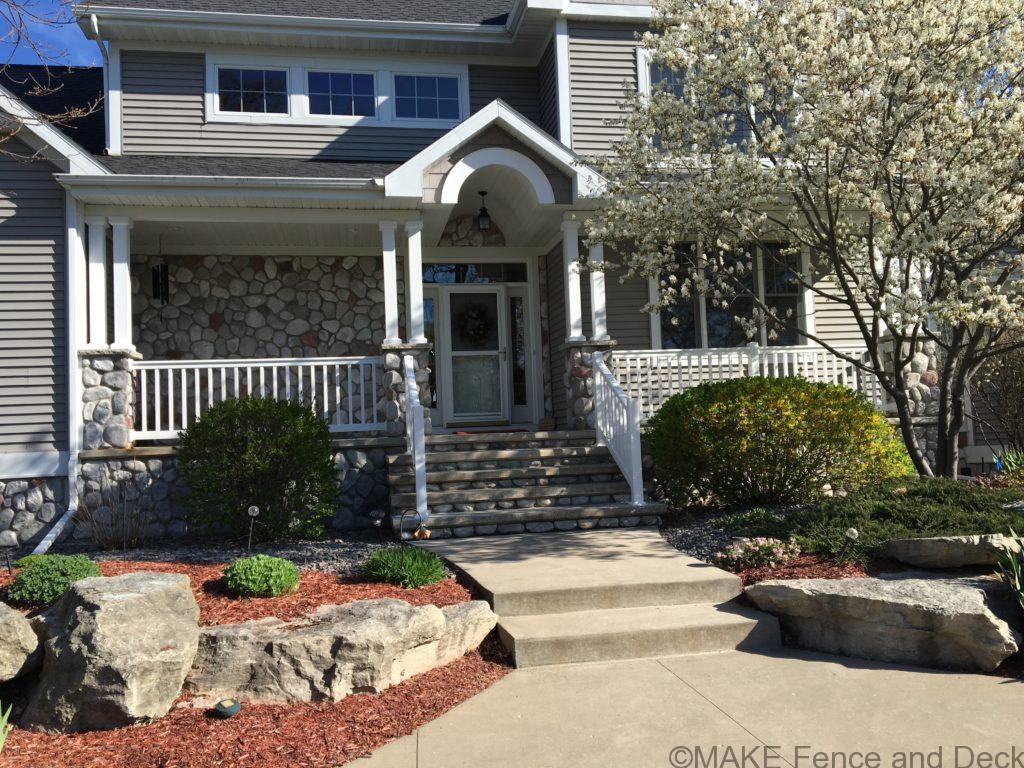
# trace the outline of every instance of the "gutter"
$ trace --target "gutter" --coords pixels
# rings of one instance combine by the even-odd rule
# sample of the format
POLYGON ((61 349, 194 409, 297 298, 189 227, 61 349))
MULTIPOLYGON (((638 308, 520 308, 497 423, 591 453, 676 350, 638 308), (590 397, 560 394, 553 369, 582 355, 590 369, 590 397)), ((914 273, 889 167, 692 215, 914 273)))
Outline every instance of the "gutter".
POLYGON ((117 185, 132 187, 194 187, 217 188, 259 188, 353 190, 371 190, 381 188, 380 180, 371 178, 320 178, 298 177, 245 177, 112 174, 104 177, 70 174, 60 174, 55 177, 64 187, 101 186, 117 185))

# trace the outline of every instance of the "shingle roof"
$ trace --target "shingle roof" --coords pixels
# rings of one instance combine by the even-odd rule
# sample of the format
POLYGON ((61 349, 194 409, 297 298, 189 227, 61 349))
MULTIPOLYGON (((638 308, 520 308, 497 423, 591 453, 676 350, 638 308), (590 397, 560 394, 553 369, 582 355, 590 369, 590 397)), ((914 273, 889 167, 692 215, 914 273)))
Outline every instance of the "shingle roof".
POLYGON ((248 0, 244 4, 234 0, 93 0, 80 5, 87 6, 161 10, 257 14, 261 15, 345 19, 504 25, 515 0, 248 0))
POLYGON ((264 178, 283 178, 364 179, 381 178, 397 167, 398 163, 331 161, 319 161, 288 158, 268 157, 187 156, 182 155, 127 155, 118 157, 99 157, 99 161, 118 174, 176 176, 210 176, 264 178))
POLYGON ((103 108, 103 73, 100 67, 65 67, 9 64, 0 68, 0 83, 29 107, 52 122, 56 128, 93 154, 102 152, 105 146, 105 122, 103 108), (71 114, 81 114, 72 119, 71 114))

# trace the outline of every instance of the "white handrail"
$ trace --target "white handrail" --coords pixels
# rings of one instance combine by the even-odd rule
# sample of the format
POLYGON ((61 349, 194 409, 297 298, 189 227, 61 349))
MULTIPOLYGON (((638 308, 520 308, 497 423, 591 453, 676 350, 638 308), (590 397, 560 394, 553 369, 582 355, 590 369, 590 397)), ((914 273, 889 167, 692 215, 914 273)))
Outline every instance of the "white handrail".
POLYGON ((851 358, 866 365, 869 360, 867 349, 859 347, 835 347, 845 358, 820 346, 808 345, 781 347, 763 347, 753 343, 743 347, 671 350, 617 350, 613 355, 610 369, 626 391, 640 400, 643 419, 649 418, 673 395, 700 384, 750 376, 781 377, 800 376, 812 381, 842 384, 862 393, 877 407, 884 408, 884 393, 877 379, 846 358, 851 358))
MULTIPOLYGON (((425 410, 420 400, 420 391, 416 378, 416 369, 415 358, 411 355, 407 355, 403 358, 406 389, 406 427, 407 451, 414 474, 417 520, 420 525, 426 525, 428 517, 426 469, 425 424, 425 410)), ((399 535, 404 535, 400 530, 399 535)))
POLYGON ((184 360, 147 360, 132 362, 136 401, 134 440, 172 439, 197 420, 216 403, 246 395, 253 395, 302 402, 327 421, 333 433, 351 433, 383 430, 385 425, 379 405, 380 399, 378 373, 382 362, 380 357, 359 357, 184 360))
POLYGON ((631 501, 635 506, 644 504, 644 496, 640 431, 641 417, 641 405, 639 399, 629 398, 605 363, 602 353, 594 352, 591 359, 594 387, 594 404, 596 443, 608 448, 630 486, 631 501))

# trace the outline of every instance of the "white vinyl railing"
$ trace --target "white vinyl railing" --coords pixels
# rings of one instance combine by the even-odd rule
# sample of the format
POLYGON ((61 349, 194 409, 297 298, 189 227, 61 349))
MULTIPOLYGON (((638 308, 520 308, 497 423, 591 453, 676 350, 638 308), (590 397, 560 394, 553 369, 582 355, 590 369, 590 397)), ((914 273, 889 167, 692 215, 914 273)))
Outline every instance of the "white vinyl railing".
MULTIPOLYGON (((650 418, 669 397, 699 384, 751 376, 778 378, 797 375, 812 381, 842 384, 862 393, 880 409, 884 404, 883 391, 876 378, 849 360, 819 346, 762 347, 753 343, 743 347, 676 350, 615 351, 610 368, 626 392, 640 401, 643 419, 650 418)), ((868 352, 862 348, 837 348, 843 355, 863 363, 868 362, 868 352)))
POLYGON ((596 443, 607 447, 630 485, 631 501, 634 505, 644 504, 641 441, 640 435, 641 407, 639 400, 628 396, 607 366, 600 351, 592 354, 596 443))
MULTIPOLYGON (((425 525, 428 517, 426 469, 425 422, 425 410, 420 400, 420 392, 416 377, 416 369, 415 358, 411 355, 406 355, 403 360, 406 390, 406 429, 407 451, 414 474, 417 518, 418 524, 425 525)), ((400 539, 404 532, 399 530, 400 539)))
POLYGON ((385 427, 379 407, 378 374, 381 364, 380 357, 345 357, 339 358, 249 359, 229 360, 141 361, 133 363, 136 403, 134 440, 170 439, 196 421, 212 406, 229 399, 250 395, 302 402, 327 421, 332 433, 376 431, 385 427))

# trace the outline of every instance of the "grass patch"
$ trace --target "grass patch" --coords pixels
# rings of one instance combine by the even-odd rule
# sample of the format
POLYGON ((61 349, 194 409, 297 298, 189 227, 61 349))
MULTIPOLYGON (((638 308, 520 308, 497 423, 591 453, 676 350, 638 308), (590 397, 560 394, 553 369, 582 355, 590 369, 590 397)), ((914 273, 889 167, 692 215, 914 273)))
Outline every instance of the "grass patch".
POLYGON ((1003 509, 1003 505, 1021 499, 1021 490, 993 489, 948 479, 901 479, 871 485, 844 497, 831 499, 816 506, 797 510, 777 516, 760 509, 722 517, 716 524, 742 535, 782 538, 796 537, 804 551, 835 558, 843 547, 846 531, 854 527, 861 535, 845 552, 844 559, 863 563, 879 555, 890 539, 940 536, 1003 533, 1021 525, 1021 515, 1018 511, 1003 509))
POLYGON ((399 546, 377 550, 366 561, 363 567, 367 574, 376 580, 394 584, 410 589, 421 587, 439 581, 446 576, 443 561, 434 553, 414 547, 399 546))

